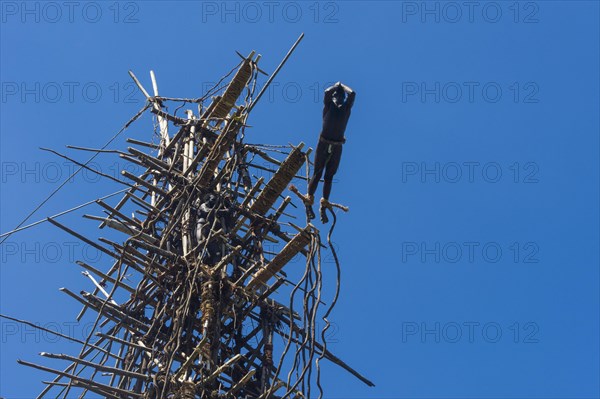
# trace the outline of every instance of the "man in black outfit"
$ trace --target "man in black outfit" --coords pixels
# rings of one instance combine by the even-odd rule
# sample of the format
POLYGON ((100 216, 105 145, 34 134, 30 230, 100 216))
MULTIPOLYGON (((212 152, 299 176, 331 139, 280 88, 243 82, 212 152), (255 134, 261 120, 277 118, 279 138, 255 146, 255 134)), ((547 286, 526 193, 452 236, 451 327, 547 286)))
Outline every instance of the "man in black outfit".
POLYGON ((315 216, 312 207, 314 200, 314 195, 323 172, 325 171, 324 183, 320 211, 322 223, 327 223, 328 219, 325 212, 331 190, 333 178, 338 168, 342 153, 342 146, 345 142, 344 134, 355 98, 355 93, 350 87, 338 82, 325 90, 324 97, 323 123, 315 155, 313 175, 309 183, 308 193, 306 197, 308 218, 312 220, 315 216))

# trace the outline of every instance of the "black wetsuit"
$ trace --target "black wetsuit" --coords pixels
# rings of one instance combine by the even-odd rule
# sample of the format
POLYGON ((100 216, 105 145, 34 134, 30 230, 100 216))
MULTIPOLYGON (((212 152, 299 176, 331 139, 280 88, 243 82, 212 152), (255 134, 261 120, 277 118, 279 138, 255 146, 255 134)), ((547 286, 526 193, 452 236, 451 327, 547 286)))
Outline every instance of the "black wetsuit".
POLYGON ((323 198, 328 200, 330 195, 333 178, 338 168, 342 153, 342 145, 345 141, 344 134, 354 101, 355 97, 355 92, 349 92, 346 99, 341 105, 336 105, 332 99, 335 88, 332 88, 325 91, 324 99, 323 120, 323 125, 315 155, 314 164, 314 172, 309 184, 308 194, 312 196, 316 191, 320 178, 325 170, 323 193, 323 198))

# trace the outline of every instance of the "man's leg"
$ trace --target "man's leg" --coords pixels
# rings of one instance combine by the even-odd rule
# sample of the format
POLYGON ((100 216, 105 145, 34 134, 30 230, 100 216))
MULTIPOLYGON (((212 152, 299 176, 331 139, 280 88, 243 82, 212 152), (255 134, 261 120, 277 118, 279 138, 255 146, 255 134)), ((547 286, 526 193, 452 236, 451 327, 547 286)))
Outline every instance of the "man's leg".
POLYGON ((308 194, 309 198, 313 198, 315 192, 318 186, 319 182, 324 170, 327 159, 328 154, 327 150, 328 145, 320 141, 319 142, 315 153, 314 164, 314 168, 313 175, 309 183, 308 190, 308 194))
POLYGON ((330 157, 326 165, 323 192, 323 197, 328 201, 331 191, 333 178, 337 172, 341 158, 342 152, 342 145, 333 145, 332 148, 332 152, 330 157))
POLYGON ((324 180, 323 193, 323 197, 321 201, 320 213, 321 217, 321 221, 324 223, 328 223, 328 218, 326 214, 326 208, 329 198, 331 191, 333 178, 337 172, 341 158, 342 152, 342 145, 333 145, 331 149, 332 153, 331 154, 326 165, 325 176, 324 180))

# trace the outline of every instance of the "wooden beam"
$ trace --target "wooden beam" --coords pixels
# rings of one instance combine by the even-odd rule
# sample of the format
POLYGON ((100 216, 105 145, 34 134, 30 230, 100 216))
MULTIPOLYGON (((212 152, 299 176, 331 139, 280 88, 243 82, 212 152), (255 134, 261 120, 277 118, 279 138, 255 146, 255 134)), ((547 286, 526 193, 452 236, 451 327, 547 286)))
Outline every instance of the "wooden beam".
POLYGON ((296 174, 305 161, 305 156, 302 150, 304 143, 301 143, 293 149, 277 171, 272 177, 258 196, 256 200, 251 207, 250 210, 263 216, 273 205, 277 199, 283 192, 296 174))
POLYGON ((295 256, 303 249, 307 246, 310 241, 311 227, 307 226, 304 230, 295 235, 277 255, 273 258, 269 264, 256 273, 247 285, 247 287, 255 289, 266 282, 277 273, 295 256))

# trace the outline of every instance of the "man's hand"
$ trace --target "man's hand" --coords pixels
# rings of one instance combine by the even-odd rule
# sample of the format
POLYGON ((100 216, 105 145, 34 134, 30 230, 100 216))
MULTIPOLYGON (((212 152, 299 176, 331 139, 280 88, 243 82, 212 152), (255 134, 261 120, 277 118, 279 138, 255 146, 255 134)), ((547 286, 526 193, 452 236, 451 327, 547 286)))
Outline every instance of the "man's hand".
POLYGON ((351 99, 350 103, 351 102, 353 101, 353 97, 355 93, 352 88, 340 82, 339 81, 334 84, 326 89, 325 90, 324 104, 328 104, 331 100, 333 93, 336 89, 341 87, 349 96, 351 99))

